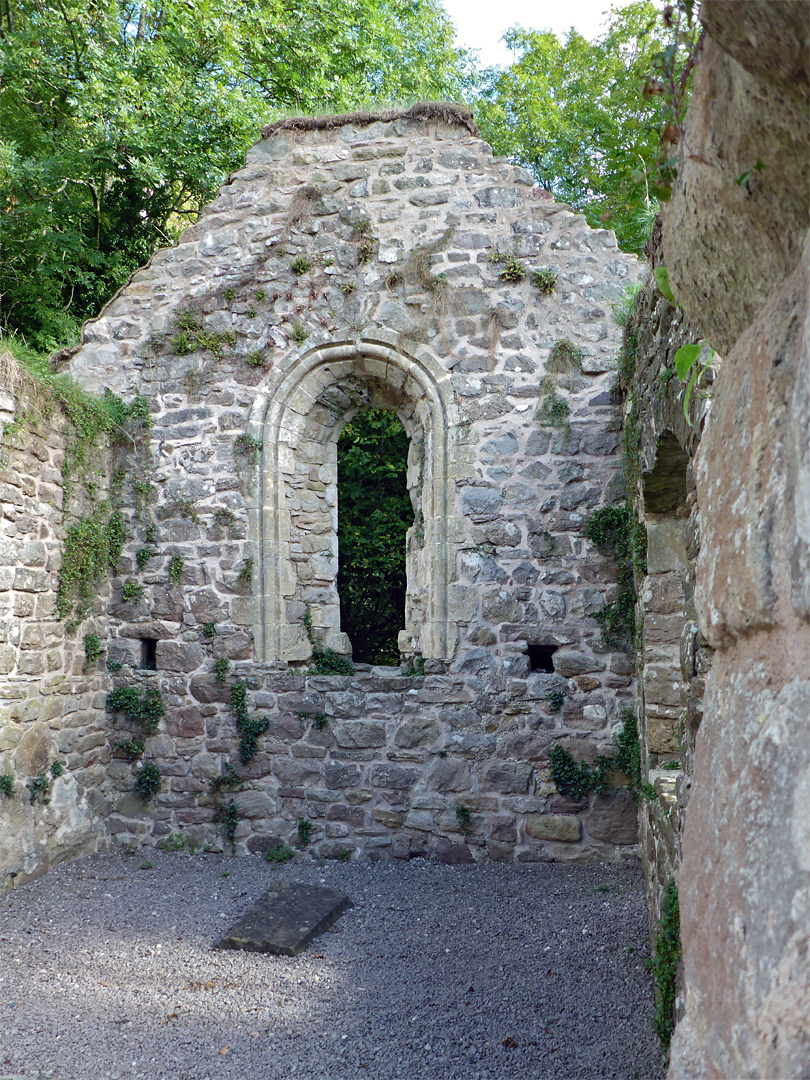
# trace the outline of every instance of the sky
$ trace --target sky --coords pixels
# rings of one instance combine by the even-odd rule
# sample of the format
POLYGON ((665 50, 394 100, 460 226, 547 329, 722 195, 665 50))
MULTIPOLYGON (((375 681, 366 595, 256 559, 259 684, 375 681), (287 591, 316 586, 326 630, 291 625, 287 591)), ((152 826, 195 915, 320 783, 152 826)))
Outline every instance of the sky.
POLYGON ((594 39, 605 27, 606 14, 610 7, 624 7, 631 0, 504 0, 500 3, 495 0, 441 0, 458 30, 456 44, 478 50, 481 64, 508 66, 513 60, 513 55, 499 40, 506 30, 517 24, 527 29, 540 30, 550 29, 563 38, 572 26, 587 39, 594 39))

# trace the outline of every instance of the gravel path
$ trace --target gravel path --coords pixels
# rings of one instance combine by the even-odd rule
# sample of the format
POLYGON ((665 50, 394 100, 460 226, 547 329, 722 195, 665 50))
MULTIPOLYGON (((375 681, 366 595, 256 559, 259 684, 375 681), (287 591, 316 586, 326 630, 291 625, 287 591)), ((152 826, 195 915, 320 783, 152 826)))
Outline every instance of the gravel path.
POLYGON ((63 1080, 359 1080, 659 1080, 664 1074, 652 1025, 653 997, 644 959, 647 954, 644 892, 639 864, 442 866, 417 860, 407 864, 298 862, 275 868, 262 859, 160 853, 104 855, 60 865, 42 879, 0 896, 0 1074, 63 1080), (278 879, 328 884, 345 890, 357 905, 297 958, 211 951, 211 945, 262 892, 278 879))

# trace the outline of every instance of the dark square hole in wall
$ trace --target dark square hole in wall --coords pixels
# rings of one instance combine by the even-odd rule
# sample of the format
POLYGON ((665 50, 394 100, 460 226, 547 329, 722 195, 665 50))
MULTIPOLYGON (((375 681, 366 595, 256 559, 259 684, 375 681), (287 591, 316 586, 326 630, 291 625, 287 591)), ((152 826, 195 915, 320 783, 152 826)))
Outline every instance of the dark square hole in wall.
POLYGON ((553 655, 557 650, 557 646, 529 643, 527 647, 530 667, 530 672, 554 672, 553 659, 553 655))
POLYGON ((156 650, 157 641, 153 639, 140 639, 141 653, 139 668, 157 671, 156 650))

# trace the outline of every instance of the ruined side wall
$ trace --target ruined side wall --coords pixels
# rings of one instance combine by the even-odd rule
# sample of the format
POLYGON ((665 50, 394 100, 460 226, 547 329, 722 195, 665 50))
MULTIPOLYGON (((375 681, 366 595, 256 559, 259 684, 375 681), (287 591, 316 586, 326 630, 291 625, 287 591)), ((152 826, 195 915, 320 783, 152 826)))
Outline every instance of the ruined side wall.
POLYGON ((724 355, 697 458, 696 487, 702 529, 695 598, 700 630, 717 654, 707 677, 703 719, 695 743, 692 791, 686 813, 680 893, 686 1012, 674 1036, 670 1077, 805 1077, 810 1056, 810 974, 807 961, 810 920, 810 747, 807 724, 810 713, 810 346, 808 315, 808 30, 806 4, 734 3, 705 0, 701 15, 709 34, 696 79, 679 182, 664 218, 664 252, 676 293, 687 313, 724 355), (747 184, 734 182, 758 157, 766 164, 747 184))
MULTIPOLYGON (((57 585, 66 523, 62 469, 68 427, 59 413, 50 411, 24 384, 15 391, 0 390, 0 691, 0 777, 11 777, 15 788, 10 797, 0 791, 0 879, 3 885, 24 882, 62 859, 91 853, 106 844, 106 801, 103 795, 109 753, 103 702, 103 663, 96 663, 86 672, 83 641, 75 631, 68 635, 56 612, 57 585), (42 776, 41 796, 48 802, 31 801, 31 782, 42 776), (49 770, 58 761, 65 771, 55 779, 49 770)), ((102 586, 95 616, 85 620, 84 631, 106 637, 105 591, 102 586)), ((109 477, 104 454, 97 451, 94 466, 98 497, 102 499, 109 477)), ((83 510, 81 485, 74 484, 74 508, 83 510)))
MULTIPOLYGON (((250 716, 270 725, 246 774, 237 849, 294 838, 299 817, 317 822, 316 844, 408 854, 461 843, 454 806, 470 803, 479 840, 473 855, 578 859, 633 849, 636 807, 617 793, 573 804, 553 794, 547 758, 554 740, 589 760, 612 746, 611 734, 632 694, 633 664, 624 652, 605 646, 593 615, 615 592, 616 568, 583 539, 589 513, 623 496, 614 382, 619 339, 609 308, 641 270, 638 259, 619 253, 613 236, 544 197, 524 171, 497 160, 466 125, 402 117, 390 121, 270 132, 176 247, 159 253, 86 331, 71 370, 88 388, 146 395, 154 418, 151 442, 124 491, 131 537, 112 596, 110 657, 124 665, 113 684, 158 687, 168 709, 143 755, 164 773, 157 803, 144 808, 131 793, 140 761, 115 760, 110 773, 122 793, 111 828, 126 843, 195 827, 197 840, 221 844, 211 785, 228 761, 241 770, 231 697, 234 681, 245 679, 250 716), (303 618, 308 604, 318 640, 342 653, 349 646, 338 624, 335 443, 345 420, 371 403, 397 410, 411 438, 409 481, 418 516, 408 540, 409 612, 400 645, 428 675, 410 682, 395 671, 308 684, 288 667, 310 663, 303 618), (529 645, 555 650, 551 671, 532 673, 529 645), (532 279, 538 269, 556 275, 556 286, 544 295, 532 279), (502 275, 512 260, 522 264, 510 280, 502 275), (311 729, 318 712, 324 712, 327 729, 311 729), (154 671, 143 668, 152 642, 154 671)), ((128 731, 122 719, 112 741, 128 731)))

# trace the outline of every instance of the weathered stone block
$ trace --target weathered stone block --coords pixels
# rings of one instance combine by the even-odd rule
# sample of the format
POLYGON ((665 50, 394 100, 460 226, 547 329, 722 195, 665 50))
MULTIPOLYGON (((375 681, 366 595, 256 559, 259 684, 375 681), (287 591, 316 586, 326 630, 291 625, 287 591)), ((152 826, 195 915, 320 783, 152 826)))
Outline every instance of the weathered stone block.
POLYGON ((168 640, 157 641, 156 648, 156 661, 158 670, 164 670, 170 672, 190 672, 195 670, 203 664, 204 654, 202 647, 197 644, 168 640))
POLYGON ((572 842, 579 841, 581 836, 581 824, 578 818, 566 815, 531 815, 526 818, 525 827, 527 835, 535 839, 565 842, 572 842))
POLYGON ((334 724, 334 733, 337 744, 343 748, 372 748, 384 746, 386 741, 385 724, 368 721, 344 721, 334 724))

